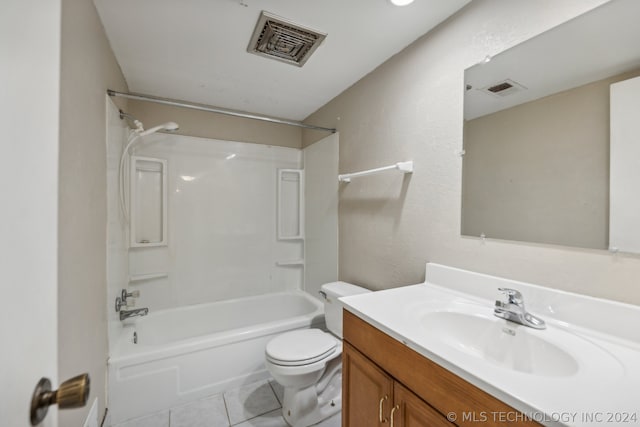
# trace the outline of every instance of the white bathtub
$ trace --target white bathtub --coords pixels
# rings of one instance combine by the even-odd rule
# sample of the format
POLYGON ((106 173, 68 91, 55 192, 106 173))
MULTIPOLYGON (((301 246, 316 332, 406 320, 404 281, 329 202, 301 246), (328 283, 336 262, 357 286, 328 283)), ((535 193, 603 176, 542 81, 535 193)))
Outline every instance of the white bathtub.
POLYGON ((109 411, 111 424, 116 424, 125 420, 151 413, 269 377, 264 364, 264 352, 266 344, 271 338, 286 331, 312 327, 322 327, 324 322, 323 305, 304 291, 285 292, 153 312, 125 326, 118 342, 112 350, 108 364, 109 386, 109 411), (137 344, 133 343, 134 330, 137 334, 137 344))

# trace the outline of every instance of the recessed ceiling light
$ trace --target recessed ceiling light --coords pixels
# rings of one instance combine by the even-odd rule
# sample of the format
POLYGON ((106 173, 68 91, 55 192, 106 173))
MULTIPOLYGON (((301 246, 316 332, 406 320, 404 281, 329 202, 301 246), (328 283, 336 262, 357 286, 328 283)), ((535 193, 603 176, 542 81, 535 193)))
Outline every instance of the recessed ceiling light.
POLYGON ((393 5, 398 6, 405 6, 410 4, 415 0, 389 0, 393 5))

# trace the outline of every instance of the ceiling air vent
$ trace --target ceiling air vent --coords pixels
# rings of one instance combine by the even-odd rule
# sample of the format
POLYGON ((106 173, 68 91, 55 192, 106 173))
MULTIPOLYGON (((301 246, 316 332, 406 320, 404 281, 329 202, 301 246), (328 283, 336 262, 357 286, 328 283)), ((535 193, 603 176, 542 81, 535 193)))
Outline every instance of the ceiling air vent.
POLYGON ((507 79, 491 85, 481 89, 483 91, 492 95, 502 97, 510 95, 527 89, 527 88, 520 84, 510 79, 507 79))
POLYGON ((295 24, 287 20, 264 11, 262 11, 248 47, 248 52, 274 59, 301 67, 325 38, 326 34, 295 24))

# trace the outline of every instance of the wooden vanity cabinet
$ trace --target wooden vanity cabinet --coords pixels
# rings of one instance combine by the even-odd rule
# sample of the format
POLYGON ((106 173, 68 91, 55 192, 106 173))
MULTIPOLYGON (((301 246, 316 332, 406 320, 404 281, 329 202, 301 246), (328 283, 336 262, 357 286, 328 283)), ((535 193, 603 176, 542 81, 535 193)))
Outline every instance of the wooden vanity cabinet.
POLYGON ((487 426, 541 426, 537 423, 520 417, 510 417, 506 424, 498 414, 517 414, 516 410, 442 367, 354 315, 345 310, 343 317, 343 408, 342 427, 390 427, 393 421, 393 427, 416 427, 487 426), (445 415, 454 414, 455 423, 448 420, 445 415))
POLYGON ((394 383, 393 378, 348 344, 343 343, 343 426, 366 426, 370 427, 383 426, 388 416, 393 400, 394 383), (349 392, 344 393, 345 389, 349 392))
POLYGON ((396 381, 392 377, 346 342, 343 349, 343 427, 365 427, 388 426, 393 412, 393 427, 403 427, 449 427, 453 426, 443 416, 409 390, 396 381))

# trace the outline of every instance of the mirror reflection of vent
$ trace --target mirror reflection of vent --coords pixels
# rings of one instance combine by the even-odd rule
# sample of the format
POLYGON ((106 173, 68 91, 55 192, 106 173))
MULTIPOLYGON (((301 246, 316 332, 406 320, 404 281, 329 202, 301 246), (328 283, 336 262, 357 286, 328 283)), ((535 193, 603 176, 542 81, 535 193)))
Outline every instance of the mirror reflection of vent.
POLYGON ((488 86, 481 89, 481 91, 485 92, 494 96, 503 97, 528 89, 526 87, 510 79, 505 79, 505 80, 498 82, 488 86))
POLYGON ((269 13, 262 11, 248 47, 248 52, 285 62, 293 65, 302 66, 325 38, 326 34, 298 25, 269 13))

